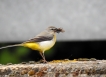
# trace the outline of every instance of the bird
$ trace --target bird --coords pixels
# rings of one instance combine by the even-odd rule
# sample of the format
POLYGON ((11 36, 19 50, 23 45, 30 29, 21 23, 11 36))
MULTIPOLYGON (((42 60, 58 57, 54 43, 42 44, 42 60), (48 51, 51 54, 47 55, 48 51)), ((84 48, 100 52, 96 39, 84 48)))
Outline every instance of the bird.
POLYGON ((9 47, 22 46, 30 48, 30 49, 39 51, 40 54, 43 59, 43 62, 47 63, 45 62, 47 62, 45 58, 44 52, 48 50, 53 47, 56 41, 56 33, 65 32, 62 28, 57 28, 53 26, 49 26, 49 27, 37 35, 35 37, 28 40, 22 43, 13 45, 3 46, 5 47, 0 47, 0 49, 8 48, 9 47))

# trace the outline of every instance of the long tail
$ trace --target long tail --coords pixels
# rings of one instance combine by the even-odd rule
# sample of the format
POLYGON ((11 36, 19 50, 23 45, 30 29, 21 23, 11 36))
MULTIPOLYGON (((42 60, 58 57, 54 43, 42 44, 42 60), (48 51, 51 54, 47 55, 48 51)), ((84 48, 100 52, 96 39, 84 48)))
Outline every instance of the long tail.
POLYGON ((22 44, 17 44, 13 45, 10 45, 2 47, 0 47, 0 49, 2 49, 12 47, 18 46, 22 46, 22 44))

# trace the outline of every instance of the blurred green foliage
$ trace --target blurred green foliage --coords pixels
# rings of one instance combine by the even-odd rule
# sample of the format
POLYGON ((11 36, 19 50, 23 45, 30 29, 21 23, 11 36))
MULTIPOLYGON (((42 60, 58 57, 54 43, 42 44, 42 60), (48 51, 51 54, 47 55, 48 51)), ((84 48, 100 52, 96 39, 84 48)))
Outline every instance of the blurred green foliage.
MULTIPOLYGON (((18 47, 19 46, 15 47, 8 48, 2 49, 0 49, 0 64, 5 64, 10 63, 17 64, 15 63, 27 62, 31 60, 30 56, 28 55, 32 52, 30 51, 34 52, 31 54, 34 54, 35 56, 35 54, 34 51, 28 48, 20 46, 18 47)), ((45 54, 46 58, 50 58, 52 54, 53 57, 54 51, 53 53, 53 48, 45 52, 45 54)), ((2 43, 1 45, 0 43, 0 47, 11 45, 14 45, 14 43, 2 43)), ((39 61, 41 58, 40 54, 36 51, 35 52, 37 52, 40 57, 39 61)), ((35 58, 37 56, 33 57, 35 58)), ((34 60, 36 59, 32 59, 34 60)), ((16 43, 15 42, 15 44, 16 44, 16 43)))
MULTIPOLYGON (((28 49, 24 47, 14 47, 16 48, 11 48, 1 49, 0 52, 0 62, 1 64, 14 63, 12 64, 17 63, 18 63, 22 61, 21 57, 22 59, 22 55, 23 56, 27 55, 29 53, 29 49, 28 49)), ((0 44, 0 46, 1 46, 1 45, 0 44)))

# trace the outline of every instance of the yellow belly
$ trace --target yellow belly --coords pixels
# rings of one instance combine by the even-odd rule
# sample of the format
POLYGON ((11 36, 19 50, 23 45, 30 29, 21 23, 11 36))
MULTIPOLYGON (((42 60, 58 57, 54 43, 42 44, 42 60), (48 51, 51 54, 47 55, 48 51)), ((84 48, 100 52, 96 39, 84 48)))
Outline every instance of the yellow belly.
POLYGON ((23 43, 25 44, 21 44, 25 47, 26 47, 30 48, 34 50, 39 50, 40 48, 39 44, 37 43, 23 43))
POLYGON ((50 49, 52 46, 53 48, 54 43, 55 45, 56 39, 56 35, 53 37, 55 38, 50 41, 37 42, 36 44, 36 42, 30 43, 23 43, 22 46, 30 48, 34 50, 39 50, 37 51, 43 52, 50 49))

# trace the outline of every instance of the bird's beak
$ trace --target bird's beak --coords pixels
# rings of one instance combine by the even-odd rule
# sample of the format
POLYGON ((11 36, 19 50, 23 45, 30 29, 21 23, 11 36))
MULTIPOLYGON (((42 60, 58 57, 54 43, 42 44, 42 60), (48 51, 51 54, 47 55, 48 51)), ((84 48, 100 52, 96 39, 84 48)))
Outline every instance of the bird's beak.
POLYGON ((55 32, 59 33, 62 32, 66 32, 61 28, 57 28, 56 27, 55 32))

